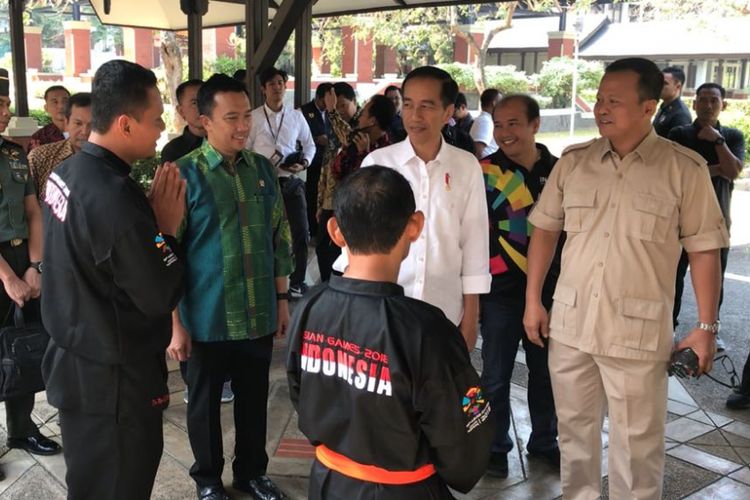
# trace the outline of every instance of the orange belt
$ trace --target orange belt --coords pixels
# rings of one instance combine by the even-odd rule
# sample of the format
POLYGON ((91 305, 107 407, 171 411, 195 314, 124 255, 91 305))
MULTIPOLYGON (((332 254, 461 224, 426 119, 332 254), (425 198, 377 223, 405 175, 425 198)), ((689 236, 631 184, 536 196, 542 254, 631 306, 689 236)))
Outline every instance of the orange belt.
POLYGON ((427 479, 436 473, 435 467, 431 464, 424 465, 413 471, 391 471, 375 466, 362 464, 348 458, 331 450, 323 445, 316 446, 316 458, 324 465, 330 469, 352 478, 375 483, 395 485, 399 485, 415 483, 427 479))

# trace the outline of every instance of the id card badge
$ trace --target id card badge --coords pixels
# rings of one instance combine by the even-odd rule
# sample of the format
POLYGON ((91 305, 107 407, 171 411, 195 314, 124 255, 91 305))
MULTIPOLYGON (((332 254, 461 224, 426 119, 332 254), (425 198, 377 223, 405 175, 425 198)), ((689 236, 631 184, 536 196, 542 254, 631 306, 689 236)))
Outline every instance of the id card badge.
POLYGON ((278 168, 281 164, 284 158, 284 157, 277 149, 270 158, 270 161, 274 167, 278 168))

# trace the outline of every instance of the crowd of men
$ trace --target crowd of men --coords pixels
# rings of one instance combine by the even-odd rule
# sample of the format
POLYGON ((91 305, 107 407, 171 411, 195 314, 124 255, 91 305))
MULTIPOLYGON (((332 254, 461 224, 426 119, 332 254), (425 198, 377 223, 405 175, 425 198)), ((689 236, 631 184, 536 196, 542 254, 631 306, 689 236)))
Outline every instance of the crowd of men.
MULTIPOLYGON (((176 91, 177 111, 186 123, 183 133, 165 146, 150 192, 145 195, 129 174, 134 160, 152 157, 164 127, 162 102, 153 72, 126 61, 108 61, 96 72, 91 93, 69 94, 63 87, 50 87, 44 97, 52 123, 35 134, 28 153, 7 139, 0 143, 0 255, 0 312, 38 303, 51 340, 42 366, 49 402, 59 409, 69 499, 148 499, 163 449, 162 410, 169 404, 164 353, 181 362, 197 499, 229 499, 222 483, 224 460, 220 403, 234 400, 233 488, 263 500, 285 497, 267 475, 266 437, 270 363, 274 341, 288 334, 287 373, 300 428, 317 450, 309 485, 309 498, 453 498, 449 489, 468 492, 484 473, 507 478, 510 450, 510 382, 520 342, 528 365, 529 456, 559 470, 564 498, 597 498, 601 491, 601 430, 605 410, 610 416, 609 486, 611 498, 661 498, 668 362, 674 351, 690 348, 698 356, 698 373, 710 372, 717 347, 722 277, 727 264, 730 196, 745 159, 743 134, 718 122, 727 94, 719 84, 705 83, 696 89, 694 122, 680 96, 686 77, 678 67, 661 70, 648 60, 633 57, 609 64, 600 83, 594 113, 601 138, 566 148, 558 159, 536 139, 541 120, 539 105, 531 96, 486 90, 480 95, 481 113, 474 119, 455 81, 443 70, 425 65, 359 106, 354 89, 345 82, 319 84, 313 100, 296 110, 285 103, 288 74, 270 67, 259 75, 264 102, 251 104, 243 74, 185 81, 176 91), (674 336, 688 264, 696 297, 699 322, 675 345, 674 336), (309 239, 313 238, 323 285, 309 291, 306 281, 309 239), (480 379, 468 359, 481 332, 483 368, 480 379), (301 297, 291 320, 289 301, 301 297)), ((34 394, 6 400, 9 445, 40 454, 58 453, 61 445, 42 436, 30 418, 34 394)), ((0 70, 0 133, 10 118, 7 72, 0 70)), ((740 389, 726 404, 733 408, 750 408, 750 362, 740 389)))

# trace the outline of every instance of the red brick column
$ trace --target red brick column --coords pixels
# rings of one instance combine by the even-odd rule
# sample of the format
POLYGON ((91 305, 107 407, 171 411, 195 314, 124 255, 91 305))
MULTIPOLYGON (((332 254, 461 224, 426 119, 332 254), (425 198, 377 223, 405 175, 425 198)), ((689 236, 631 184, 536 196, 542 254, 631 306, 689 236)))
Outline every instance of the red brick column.
POLYGON ((150 69, 155 66, 154 55, 154 38, 152 30, 140 28, 123 28, 124 57, 128 60, 150 69))
POLYGON ((466 64, 469 63, 469 49, 467 41, 463 37, 459 36, 454 36, 454 62, 466 64))
POLYGON ((235 32, 235 28, 231 26, 226 27, 215 28, 215 45, 216 57, 222 56, 222 55, 230 58, 234 58, 236 54, 235 49, 230 43, 230 37, 235 32))
POLYGON ((30 26, 24 28, 24 29, 26 64, 27 69, 35 69, 41 72, 43 62, 41 40, 42 27, 30 26))
POLYGON ((561 56, 572 57, 574 56, 574 46, 575 34, 571 32, 563 32, 557 31, 557 32, 548 32, 548 58, 561 57, 561 56))
POLYGON ((90 23, 83 21, 64 21, 63 23, 66 53, 66 75, 77 76, 90 70, 91 69, 90 36, 90 23))
POLYGON ((342 33, 343 48, 341 68, 344 76, 354 73, 356 71, 355 67, 356 61, 355 62, 356 54, 356 41, 353 37, 353 29, 350 25, 341 27, 342 33))
POLYGON ((373 81, 374 50, 372 38, 369 38, 365 40, 356 40, 357 46, 357 56, 356 65, 357 81, 368 83, 373 81))

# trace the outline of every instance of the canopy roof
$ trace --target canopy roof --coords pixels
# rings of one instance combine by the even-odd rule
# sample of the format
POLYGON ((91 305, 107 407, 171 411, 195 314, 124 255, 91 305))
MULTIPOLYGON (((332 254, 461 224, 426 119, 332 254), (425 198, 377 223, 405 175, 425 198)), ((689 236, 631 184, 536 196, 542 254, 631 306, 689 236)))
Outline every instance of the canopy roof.
MULTIPOLYGON (((187 30, 187 16, 180 10, 180 0, 110 0, 111 8, 107 15, 104 8, 105 0, 89 0, 102 23, 114 25, 171 30, 187 30)), ((487 0, 318 0, 313 7, 313 16, 328 16, 359 13, 393 9, 477 3, 493 3, 487 0)), ((245 0, 208 0, 208 12, 202 17, 202 26, 206 28, 220 26, 241 24, 245 22, 245 0)), ((273 18, 276 8, 270 8, 269 19, 273 18)), ((269 5, 280 4, 282 0, 271 0, 269 5)))

